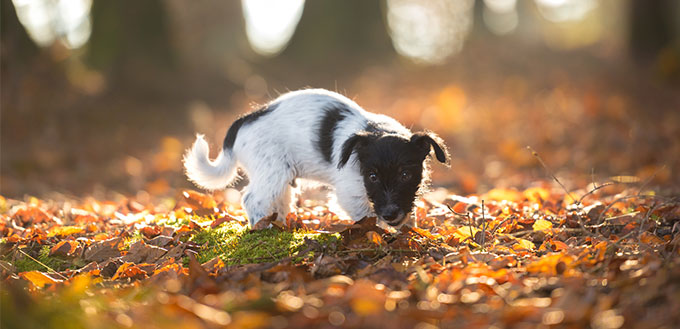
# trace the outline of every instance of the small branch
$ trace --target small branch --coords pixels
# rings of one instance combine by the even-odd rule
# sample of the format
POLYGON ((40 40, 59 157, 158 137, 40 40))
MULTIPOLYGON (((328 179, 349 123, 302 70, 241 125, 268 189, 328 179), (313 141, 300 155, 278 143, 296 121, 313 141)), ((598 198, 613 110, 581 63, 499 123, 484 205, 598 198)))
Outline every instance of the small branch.
POLYGON ((55 274, 65 280, 68 280, 68 278, 67 278, 53 269, 36 259, 20 249, 17 249, 18 251, 24 255, 37 263, 42 266, 49 270, 50 272, 55 274))
POLYGON ((491 235, 494 235, 499 228, 507 221, 511 219, 514 219, 514 214, 509 216, 504 219, 493 228, 493 230, 491 230, 491 235))
POLYGON ((593 186, 595 186, 594 188, 585 194, 577 201, 577 205, 583 204, 582 203, 583 199, 589 195, 593 194, 595 192, 600 189, 605 187, 610 186, 617 184, 618 183, 612 182, 607 182, 603 184, 598 186, 593 181, 593 186))
POLYGON ((562 187, 565 192, 572 200, 577 200, 573 196, 568 190, 553 173, 545 163, 540 156, 534 149, 527 145, 527 149, 531 152, 533 156, 537 158, 537 159, 549 175, 562 187))
POLYGON ((472 216, 468 216, 469 222, 470 238, 474 243, 474 235, 472 229, 474 222, 473 224, 472 216))
POLYGON ((483 219, 482 226, 482 233, 481 242, 482 250, 486 249, 485 248, 485 237, 487 222, 486 224, 485 213, 485 204, 483 199, 482 202, 482 221, 483 219))

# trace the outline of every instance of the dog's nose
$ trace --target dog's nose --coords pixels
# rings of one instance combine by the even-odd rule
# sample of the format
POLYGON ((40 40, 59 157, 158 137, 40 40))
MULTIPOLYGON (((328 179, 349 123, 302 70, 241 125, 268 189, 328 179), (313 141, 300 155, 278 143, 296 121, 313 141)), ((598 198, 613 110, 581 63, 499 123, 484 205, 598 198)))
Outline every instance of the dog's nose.
POLYGON ((394 206, 387 206, 389 207, 385 207, 381 215, 382 218, 387 221, 392 221, 396 219, 399 215, 400 212, 398 207, 394 206))

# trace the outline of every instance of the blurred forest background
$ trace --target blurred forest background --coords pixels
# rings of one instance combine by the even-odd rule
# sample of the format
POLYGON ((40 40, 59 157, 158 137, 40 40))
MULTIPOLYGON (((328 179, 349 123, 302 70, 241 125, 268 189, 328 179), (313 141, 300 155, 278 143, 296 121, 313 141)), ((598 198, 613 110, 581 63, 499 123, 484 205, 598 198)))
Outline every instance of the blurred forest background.
POLYGON ((461 0, 307 1, 301 0, 179 1, 1 0, 1 169, 0 194, 8 197, 69 195, 105 197, 112 193, 134 195, 141 200, 191 186, 182 175, 181 156, 196 132, 205 133, 216 149, 229 126, 238 115, 289 90, 310 87, 326 88, 346 94, 368 110, 391 115, 414 129, 431 129, 446 139, 454 157, 450 171, 436 165, 434 184, 460 194, 483 192, 493 187, 524 187, 547 177, 543 168, 525 147, 530 145, 571 189, 622 174, 677 193, 680 158, 680 2, 669 0, 461 0))

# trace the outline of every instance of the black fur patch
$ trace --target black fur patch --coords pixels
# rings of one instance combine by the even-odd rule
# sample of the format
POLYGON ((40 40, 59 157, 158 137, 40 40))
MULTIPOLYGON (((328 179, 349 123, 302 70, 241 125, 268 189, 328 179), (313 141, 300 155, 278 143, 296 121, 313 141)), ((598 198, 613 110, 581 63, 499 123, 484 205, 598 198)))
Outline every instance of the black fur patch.
POLYGON ((223 143, 223 149, 231 149, 235 142, 238 132, 243 125, 248 124, 253 122, 259 118, 273 111, 277 108, 278 104, 279 103, 266 106, 242 116, 234 122, 228 130, 223 143))
POLYGON ((343 104, 337 103, 325 110, 325 113, 321 121, 318 133, 319 137, 317 145, 320 152, 326 161, 330 163, 332 161, 334 138, 334 133, 338 123, 344 119, 350 112, 343 104))
POLYGON ((423 179, 424 161, 429 154, 431 145, 418 139, 414 140, 397 135, 361 132, 349 138, 343 146, 343 153, 340 165, 346 163, 352 153, 356 153, 368 198, 371 202, 377 215, 391 225, 398 225, 411 210, 414 201, 423 179))
POLYGON ((441 139, 433 133, 425 132, 418 132, 409 137, 386 131, 385 127, 369 122, 364 131, 358 132, 348 138, 343 144, 338 168, 342 168, 348 162, 351 155, 355 153, 368 197, 377 216, 391 226, 399 225, 411 210, 415 199, 427 173, 426 159, 433 148, 437 159, 446 165, 449 161, 449 155, 446 147, 441 139))

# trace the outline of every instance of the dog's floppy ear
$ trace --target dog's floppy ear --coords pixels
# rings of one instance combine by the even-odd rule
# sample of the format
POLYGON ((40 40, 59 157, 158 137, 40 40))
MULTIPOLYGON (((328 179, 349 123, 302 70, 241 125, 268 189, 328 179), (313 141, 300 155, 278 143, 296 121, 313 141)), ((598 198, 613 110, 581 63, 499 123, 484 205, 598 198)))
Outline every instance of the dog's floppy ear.
POLYGON ((434 133, 427 131, 414 133, 411 138, 411 143, 415 143, 415 144, 424 151, 423 157, 426 157, 430 152, 430 148, 434 149, 436 159, 440 162, 448 165, 450 158, 447 148, 442 139, 434 133))
POLYGON ((368 140, 368 135, 364 133, 360 132, 355 134, 350 137, 343 143, 341 153, 340 159, 338 163, 338 169, 340 169, 348 162, 351 155, 357 148, 365 144, 368 140))

